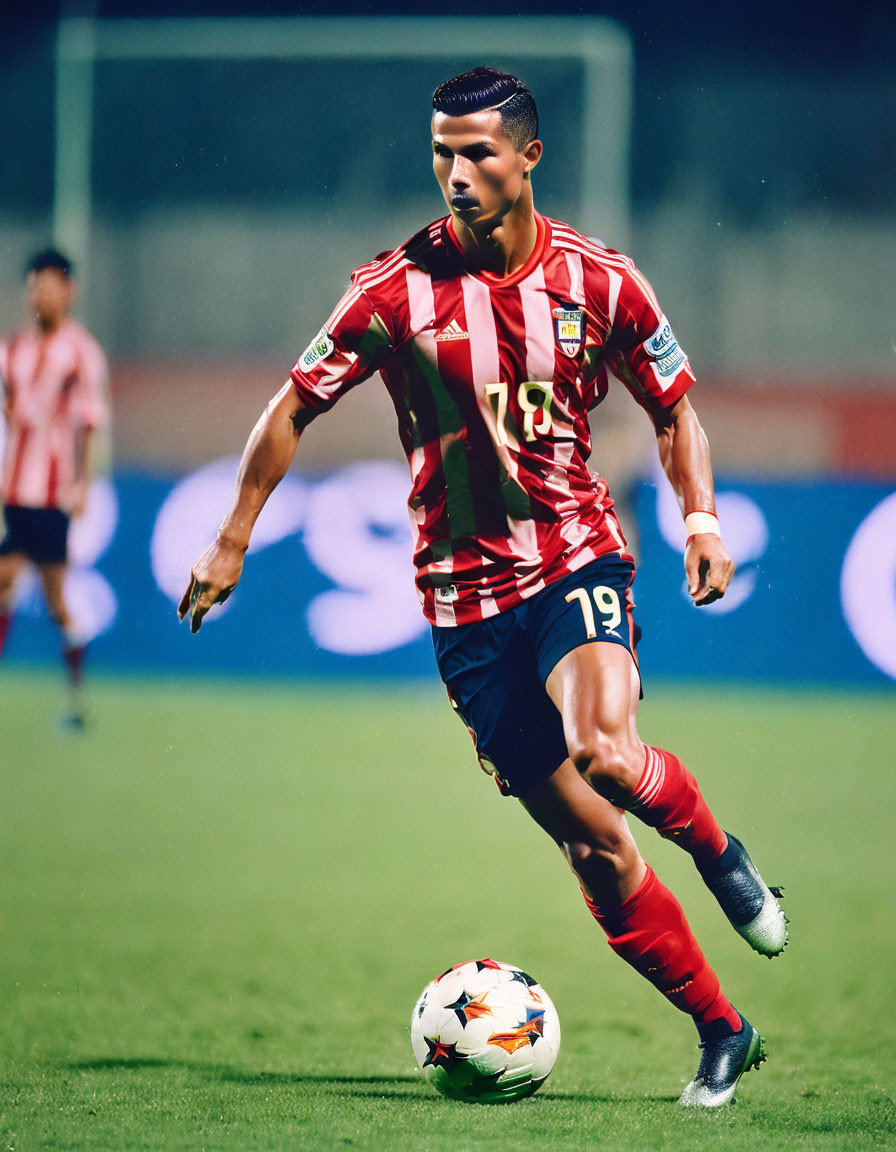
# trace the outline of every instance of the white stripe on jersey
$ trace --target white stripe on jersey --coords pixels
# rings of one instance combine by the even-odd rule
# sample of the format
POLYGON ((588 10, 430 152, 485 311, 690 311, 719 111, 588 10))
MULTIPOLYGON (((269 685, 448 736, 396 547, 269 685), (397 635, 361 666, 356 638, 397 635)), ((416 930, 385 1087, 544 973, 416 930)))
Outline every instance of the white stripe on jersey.
POLYGON ((426 356, 433 364, 437 364, 437 350, 435 340, 435 303, 431 275, 411 265, 405 268, 405 274, 409 305, 411 331, 415 333, 414 343, 419 346, 426 356))
POLYGON ((551 302, 546 290, 543 265, 539 263, 530 275, 519 283, 518 290, 520 294, 525 328, 526 360, 527 377, 528 381, 552 383, 554 375, 556 350, 551 302))
POLYGON ((339 323, 345 314, 363 297, 364 293, 358 288, 353 286, 346 293, 342 298, 327 320, 324 327, 328 333, 337 328, 339 323))
POLYGON ((480 605, 482 618, 485 619, 495 616, 499 614, 499 608, 497 603, 491 595, 486 593, 479 593, 482 597, 480 605))
MULTIPOLYGON (((539 264, 533 272, 519 284, 525 327, 527 377, 530 381, 553 382, 557 352, 551 301, 546 291, 543 265, 539 264)), ((569 439, 557 440, 551 447, 552 460, 555 468, 545 474, 545 484, 560 496, 556 509, 561 513, 577 504, 570 491, 567 479, 575 444, 571 435, 569 439)), ((559 416, 555 402, 552 406, 554 421, 559 416)))
POLYGON ((355 275, 355 283, 365 291, 377 286, 393 276, 404 265, 412 265, 403 248, 397 249, 392 254, 369 271, 355 275))
POLYGON ((581 254, 564 249, 563 254, 566 263, 570 281, 569 297, 570 301, 577 304, 581 307, 585 307, 584 274, 581 254))
POLYGON ((619 296, 623 280, 619 273, 608 268, 605 270, 608 278, 608 315, 611 329, 616 319, 615 318, 619 296))
POLYGON ((662 310, 650 284, 629 257, 618 254, 611 254, 608 250, 596 245, 573 231, 562 228, 552 228, 552 236, 556 236, 559 242, 555 245, 560 248, 568 248, 594 258, 607 269, 611 267, 622 268, 628 272, 641 289, 647 299, 658 315, 662 315, 662 310))
POLYGON ((616 518, 613 512, 609 511, 606 515, 606 523, 609 530, 619 545, 620 556, 627 551, 625 542, 616 523, 616 518))
MULTIPOLYGON (((473 277, 465 275, 460 279, 465 308, 466 328, 469 334, 469 345, 474 389, 483 418, 494 439, 497 435, 495 413, 486 389, 500 382, 500 366, 497 332, 488 285, 473 277)), ((510 453, 498 451, 502 461, 507 466, 510 453)))
MULTIPOLYGON (((397 249, 383 260, 366 265, 354 273, 354 282, 332 313, 325 326, 328 331, 336 327, 341 319, 360 298, 367 295, 367 290, 376 286, 393 276, 403 264, 412 266, 402 249, 397 249)), ((372 303, 368 300, 372 311, 374 311, 372 303)))

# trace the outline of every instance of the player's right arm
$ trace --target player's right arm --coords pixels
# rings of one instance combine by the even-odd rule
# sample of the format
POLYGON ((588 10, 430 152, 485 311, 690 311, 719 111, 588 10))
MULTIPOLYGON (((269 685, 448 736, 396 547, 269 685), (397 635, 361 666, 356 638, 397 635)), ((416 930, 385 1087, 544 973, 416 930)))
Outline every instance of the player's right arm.
POLYGON ((178 608, 178 616, 182 621, 189 613, 191 633, 198 632, 205 615, 215 603, 224 603, 238 583, 254 525, 267 499, 285 474, 294 456, 302 433, 317 413, 303 402, 290 380, 270 402, 250 435, 243 453, 231 502, 214 541, 198 560, 191 571, 191 579, 178 608))

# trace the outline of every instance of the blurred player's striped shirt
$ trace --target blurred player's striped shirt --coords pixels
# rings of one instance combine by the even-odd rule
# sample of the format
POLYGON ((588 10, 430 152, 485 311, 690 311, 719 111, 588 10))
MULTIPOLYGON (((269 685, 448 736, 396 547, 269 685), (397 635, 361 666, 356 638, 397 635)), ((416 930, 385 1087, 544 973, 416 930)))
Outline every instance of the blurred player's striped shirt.
POLYGON ((105 355, 96 340, 76 321, 68 317, 55 332, 45 336, 34 328, 26 328, 0 344, 0 373, 5 391, 6 436, 2 475, 2 497, 4 504, 33 508, 57 508, 68 511, 73 501, 81 430, 104 426, 108 419, 106 396, 107 365, 105 355))
POLYGON ((588 470, 591 443, 587 414, 607 393, 609 368, 643 404, 673 405, 694 381, 690 366, 675 340, 650 287, 629 259, 586 238, 563 224, 537 216, 538 240, 526 265, 504 279, 468 269, 448 218, 436 221, 406 244, 354 271, 350 288, 293 369, 292 379, 301 399, 313 408, 328 409, 350 388, 379 371, 396 407, 401 441, 410 461, 412 486, 409 502, 418 590, 426 617, 434 624, 449 626, 484 619, 512 607, 553 581, 608 553, 629 557, 604 479, 588 470))

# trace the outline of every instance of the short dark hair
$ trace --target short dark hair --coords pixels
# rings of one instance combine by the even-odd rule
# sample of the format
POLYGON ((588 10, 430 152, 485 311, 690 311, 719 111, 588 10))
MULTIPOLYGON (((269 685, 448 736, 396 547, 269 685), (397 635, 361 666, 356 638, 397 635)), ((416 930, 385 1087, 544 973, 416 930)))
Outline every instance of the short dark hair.
POLYGON ((538 135, 538 114, 534 98, 525 83, 515 76, 486 66, 480 66, 444 82, 433 93, 433 110, 452 116, 460 116, 483 110, 498 110, 501 116, 504 133, 513 143, 519 153, 538 135))
POLYGON ((55 269, 59 271, 67 278, 72 278, 74 274, 74 266, 71 260, 56 248, 46 247, 35 253, 26 263, 24 271, 26 276, 32 273, 36 273, 48 269, 55 269))

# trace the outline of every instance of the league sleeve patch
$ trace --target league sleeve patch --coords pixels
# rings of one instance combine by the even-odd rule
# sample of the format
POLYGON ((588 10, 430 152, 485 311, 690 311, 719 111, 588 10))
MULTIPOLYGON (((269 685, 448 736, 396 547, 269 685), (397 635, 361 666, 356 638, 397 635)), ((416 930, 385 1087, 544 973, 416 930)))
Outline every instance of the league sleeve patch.
POLYGON ((655 331, 643 344, 643 348, 654 364, 656 369, 661 376, 665 377, 673 375, 685 361, 685 355, 679 346, 666 317, 662 315, 658 326, 655 331))
POLYGON ((325 327, 323 327, 299 359, 299 365, 303 371, 310 371, 314 366, 332 353, 334 349, 334 344, 325 327))

